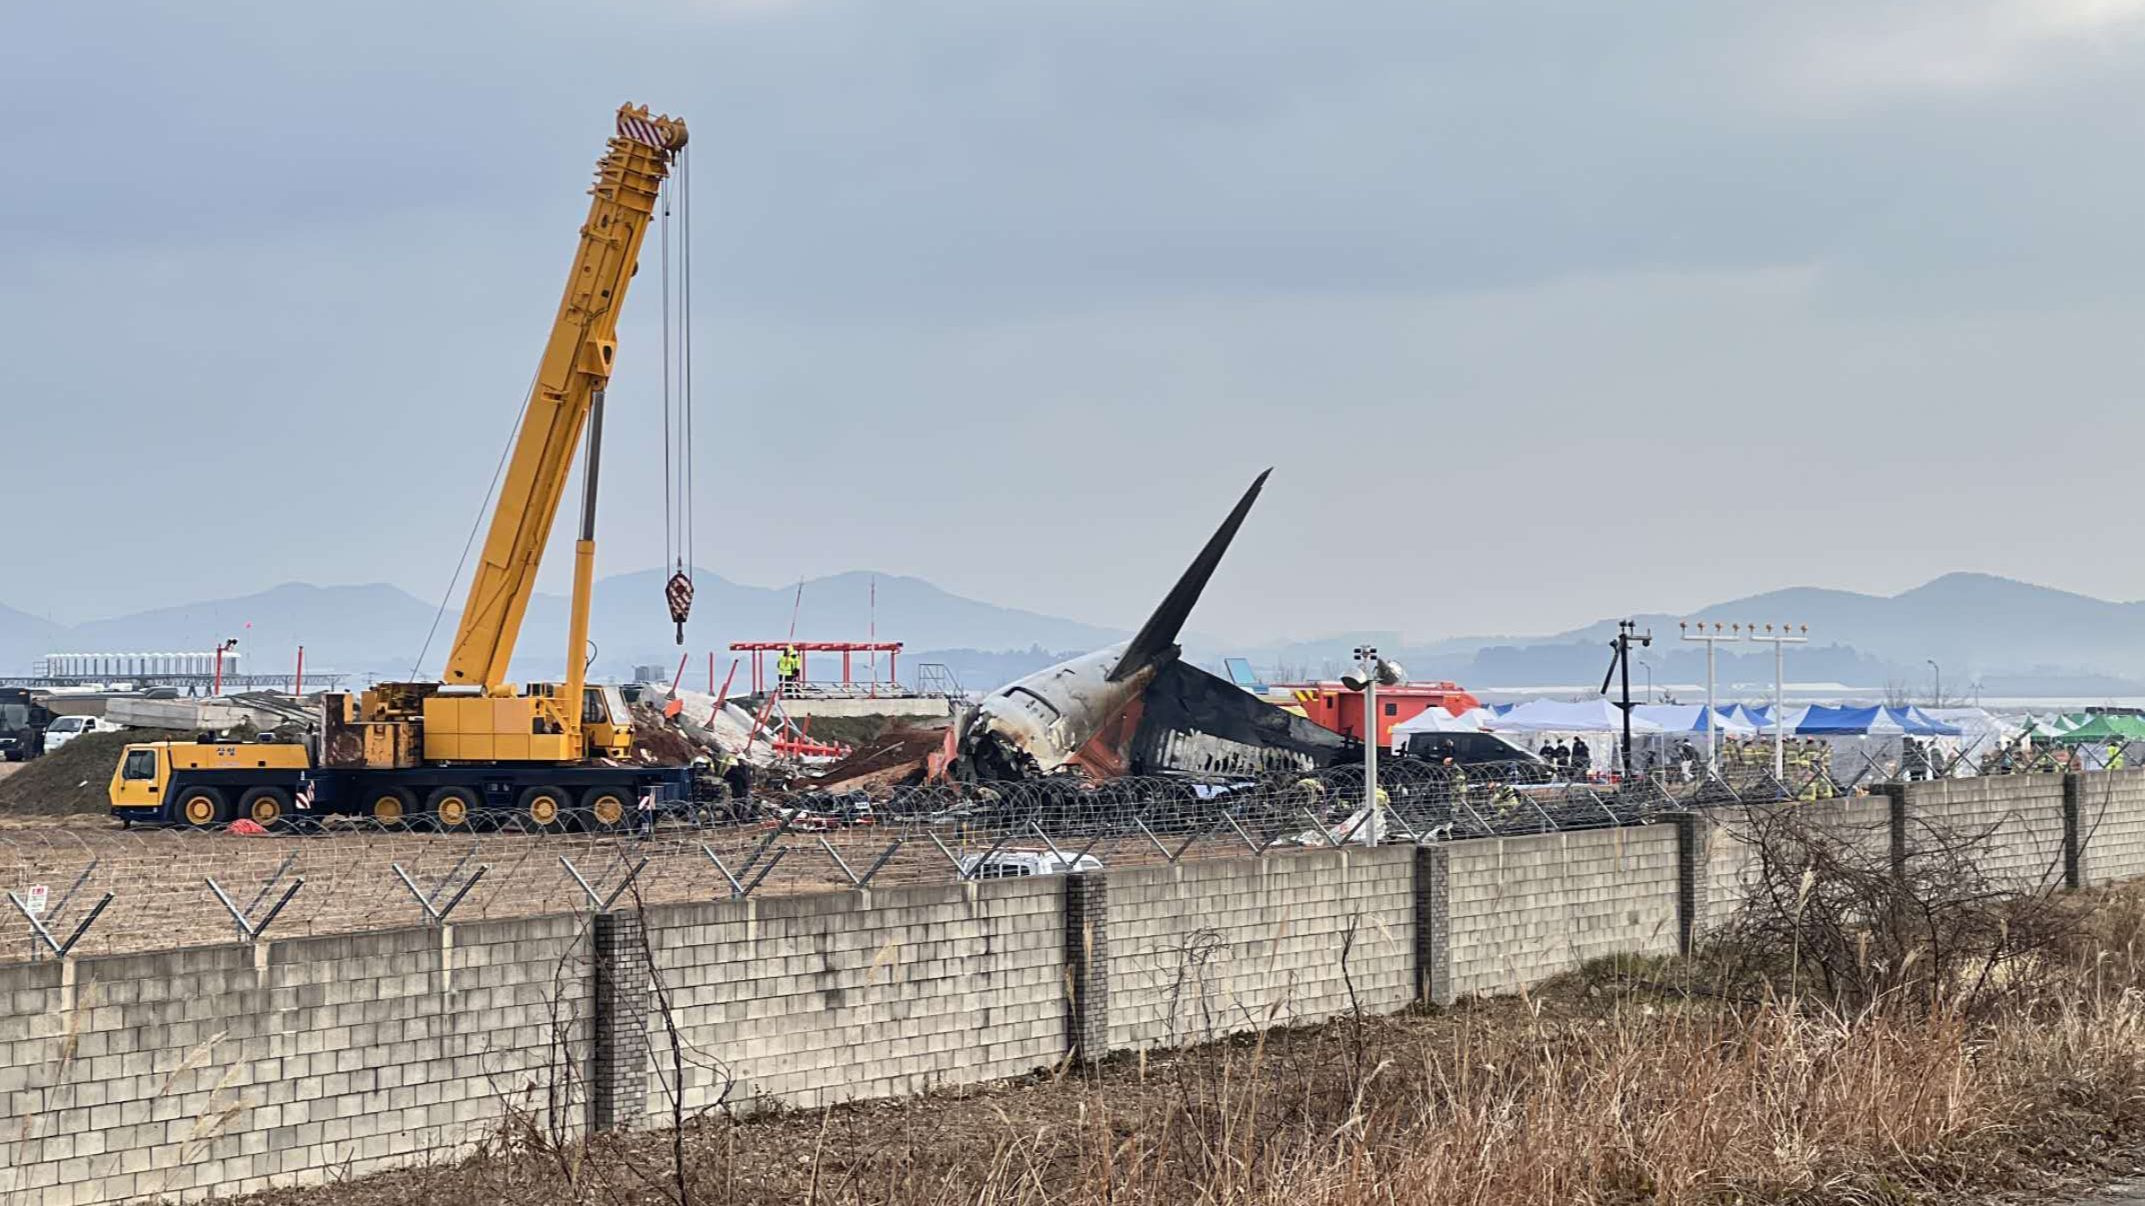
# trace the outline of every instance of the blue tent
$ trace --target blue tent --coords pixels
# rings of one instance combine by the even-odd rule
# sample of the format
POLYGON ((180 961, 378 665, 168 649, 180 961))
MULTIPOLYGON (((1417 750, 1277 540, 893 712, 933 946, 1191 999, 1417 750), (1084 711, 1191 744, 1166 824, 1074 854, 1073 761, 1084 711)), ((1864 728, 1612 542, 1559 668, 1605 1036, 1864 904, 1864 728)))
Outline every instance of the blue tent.
POLYGON ((1876 706, 1853 708, 1812 705, 1796 724, 1796 734, 1804 736, 1874 736, 1878 735, 1959 736, 1962 730, 1915 713, 1913 709, 1902 710, 1876 706))
POLYGON ((1885 714, 1887 710, 1880 707, 1852 708, 1811 705, 1796 725, 1796 734, 1804 736, 1866 736, 1874 734, 1905 732, 1905 726, 1885 714))

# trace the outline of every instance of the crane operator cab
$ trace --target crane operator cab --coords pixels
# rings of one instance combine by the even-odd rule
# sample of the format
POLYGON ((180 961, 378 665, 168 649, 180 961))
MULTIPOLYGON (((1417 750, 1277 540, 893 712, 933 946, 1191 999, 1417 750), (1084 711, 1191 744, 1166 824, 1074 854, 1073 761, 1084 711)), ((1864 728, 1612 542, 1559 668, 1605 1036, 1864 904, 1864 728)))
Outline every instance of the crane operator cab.
POLYGON ((632 738, 632 715, 618 685, 586 685, 583 694, 582 728, 586 739, 589 756, 603 758, 624 758, 629 754, 632 738))

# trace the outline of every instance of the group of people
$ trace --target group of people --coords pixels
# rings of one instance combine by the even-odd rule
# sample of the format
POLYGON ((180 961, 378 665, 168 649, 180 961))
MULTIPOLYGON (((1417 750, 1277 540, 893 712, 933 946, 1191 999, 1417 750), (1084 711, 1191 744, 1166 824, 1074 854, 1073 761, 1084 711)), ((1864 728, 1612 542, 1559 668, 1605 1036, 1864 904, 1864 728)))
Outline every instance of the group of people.
POLYGON ((2002 743, 1982 753, 1977 762, 1979 774, 2048 773, 2070 773, 2098 770, 2121 770, 2127 767, 2128 742, 2113 738, 2098 745, 2068 743, 2025 738, 2015 742, 2002 743))
MULTIPOLYGON (((1831 747, 1820 738, 1785 738, 1780 748, 1784 785, 1804 799, 1825 798, 1837 793, 1831 775, 1831 747)), ((1762 734, 1753 736, 1724 735, 1718 738, 1713 755, 1721 777, 1738 782, 1772 774, 1775 754, 1774 737, 1762 734)), ((1681 737, 1665 757, 1651 748, 1639 758, 1641 772, 1650 777, 1665 773, 1676 782, 1691 783, 1706 775, 1707 757, 1703 745, 1681 737)))
POLYGON ((1560 736, 1553 743, 1545 740, 1539 751, 1540 757, 1553 768, 1574 778, 1585 778, 1590 774, 1592 767, 1592 753, 1582 737, 1574 736, 1568 746, 1560 736))
MULTIPOLYGON (((1827 798, 1837 793, 1832 774, 1832 746, 1822 738, 1813 737, 1788 737, 1779 740, 1780 770, 1784 786, 1803 799, 1827 798)), ((1761 733, 1750 736, 1727 736, 1723 738, 1719 764, 1724 775, 1732 779, 1746 780, 1773 773, 1776 737, 1761 733)))

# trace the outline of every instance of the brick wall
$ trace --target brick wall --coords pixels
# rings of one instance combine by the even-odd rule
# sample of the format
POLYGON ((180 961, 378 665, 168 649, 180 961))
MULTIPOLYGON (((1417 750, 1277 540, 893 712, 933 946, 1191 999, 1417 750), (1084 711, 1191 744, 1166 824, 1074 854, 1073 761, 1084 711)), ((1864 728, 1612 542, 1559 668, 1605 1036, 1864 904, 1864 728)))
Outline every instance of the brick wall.
MULTIPOLYGON (((1295 851, 1085 874, 653 907, 594 918, 574 915, 0 966, 0 1202, 105 1203, 162 1193, 183 1201, 451 1157, 499 1126, 511 1098, 566 1131, 664 1122, 675 1078, 666 1005, 683 1048, 682 1100, 687 1111, 776 1100, 799 1108, 999 1078, 1114 1049, 1142 1048, 1345 1014, 1350 990, 1368 1012, 1522 987, 1622 951, 1665 954, 1736 907, 1755 869, 1746 834, 1761 810, 1721 809, 1638 828, 1374 849, 1295 851)), ((1894 788, 1879 796, 1783 805, 1889 853, 1910 846, 1928 825, 1993 829, 1997 873, 2022 881, 2071 864, 2085 883, 2145 873, 2145 770, 2081 776, 2011 776, 1894 788)))
POLYGON ((1989 848, 1981 864, 1997 883, 2018 890, 2063 887, 2065 880, 2064 775, 2043 774, 1974 777, 1905 784, 1906 810, 1905 843, 1910 851, 1944 835, 1970 836, 1989 833, 1989 848))
POLYGON ((2074 777, 2079 830, 2079 887, 2145 875, 2145 770, 2123 770, 2110 772, 2088 772, 2074 777))
MULTIPOLYGON (((1012 1076, 1060 1062, 1068 1054, 1064 877, 1034 878, 650 908, 646 931, 687 1059, 683 1099, 688 1112, 724 1101, 743 1108, 763 1097, 801 1108, 1012 1076)), ((646 1110, 653 1122, 669 1112, 672 1057, 669 1033, 658 1011, 648 1018, 651 1059, 646 1110)))
POLYGON ((1810 823, 1880 852, 1889 846, 1891 819, 1888 799, 1881 796, 1831 798, 1780 806, 1707 809, 1696 818, 1708 827, 1705 907, 1697 927, 1700 932, 1732 915, 1762 874, 1757 854, 1756 827, 1778 807, 1792 807, 1810 823))
POLYGON ((1351 917, 1357 922, 1346 970, 1363 1009, 1390 1013, 1414 998, 1415 850, 1405 846, 1270 854, 1262 859, 1210 860, 1110 872, 1110 1045, 1114 1050, 1169 1045, 1263 1026, 1333 1017, 1350 1009, 1339 955, 1351 917))
POLYGON ((1592 958, 1623 952, 1672 954, 1677 950, 1678 834, 1674 825, 1651 826, 1454 843, 1449 849, 1449 939, 1452 993, 1456 995, 1510 991, 1576 968, 1592 958))
POLYGON ((1697 928, 1702 933, 1707 924, 1714 924, 1734 911, 1759 874, 1759 862, 1751 835, 1751 808, 1723 808, 1704 811, 1694 819, 1710 828, 1705 844, 1707 857, 1707 889, 1703 915, 1697 928))
MULTIPOLYGON (((0 1102, 9 1121, 0 1134, 0 1202, 102 1203, 161 1193, 182 1200, 369 1172, 454 1154, 499 1125, 510 1098, 542 1112, 555 1035, 577 1053, 585 1047, 583 980, 586 949, 579 918, 547 918, 193 949, 154 954, 0 966, 0 1102)), ((560 1123, 579 1126, 578 1103, 569 1102, 560 1123)))

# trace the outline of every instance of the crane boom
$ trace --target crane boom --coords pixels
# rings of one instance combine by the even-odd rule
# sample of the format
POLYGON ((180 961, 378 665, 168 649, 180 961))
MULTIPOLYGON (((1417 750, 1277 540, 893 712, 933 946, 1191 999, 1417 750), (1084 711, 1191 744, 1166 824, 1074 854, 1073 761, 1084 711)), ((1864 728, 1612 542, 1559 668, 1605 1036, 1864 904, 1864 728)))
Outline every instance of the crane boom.
POLYGON ((512 806, 521 822, 541 831, 577 825, 620 827, 636 800, 678 799, 693 786, 688 769, 623 762, 633 749, 632 716, 619 690, 585 682, 604 393, 613 368, 619 314, 665 180, 688 138, 684 122, 629 105, 618 110, 615 133, 601 159, 564 294, 518 424, 487 535, 441 682, 375 682, 356 699, 337 692, 322 697, 317 745, 234 755, 232 746, 201 742, 156 743, 129 748, 130 777, 115 776, 109 799, 121 817, 208 827, 243 813, 257 826, 272 827, 289 809, 366 816, 389 823, 415 817, 440 830, 468 830, 480 809, 512 806), (509 686, 505 678, 583 429, 588 435, 564 682, 509 686))
POLYGON ((487 696, 509 695, 508 668, 584 425, 590 429, 581 531, 577 543, 566 701, 580 700, 592 575, 596 453, 600 443, 603 393, 612 370, 618 316, 672 157, 688 140, 684 121, 627 104, 618 110, 616 132, 598 165, 590 206, 560 305, 520 422, 498 500, 443 674, 445 685, 480 685, 487 696))

